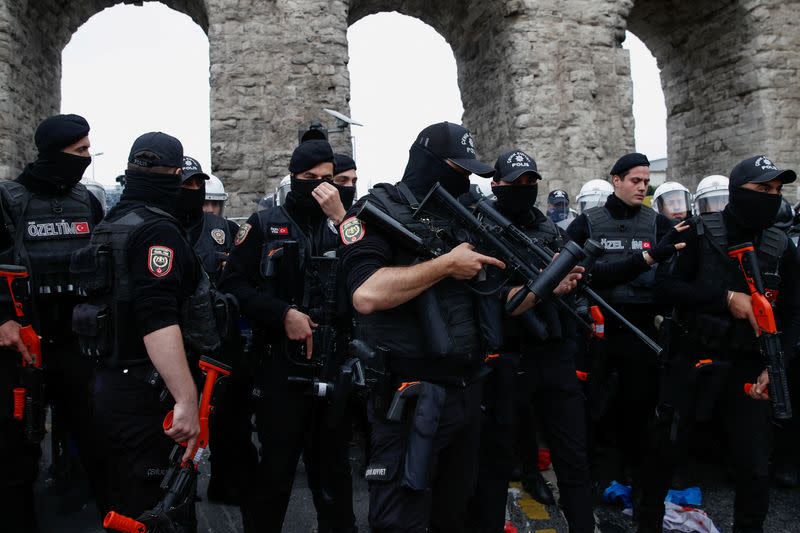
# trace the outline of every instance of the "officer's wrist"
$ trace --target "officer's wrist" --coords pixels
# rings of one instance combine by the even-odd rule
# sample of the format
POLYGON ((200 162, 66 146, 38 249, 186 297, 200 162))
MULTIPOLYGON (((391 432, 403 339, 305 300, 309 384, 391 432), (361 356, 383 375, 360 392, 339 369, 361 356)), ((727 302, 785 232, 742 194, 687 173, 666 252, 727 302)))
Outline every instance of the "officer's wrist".
POLYGON ((655 262, 655 259, 647 252, 649 251, 643 251, 642 254, 643 259, 644 259, 648 266, 652 266, 655 262))

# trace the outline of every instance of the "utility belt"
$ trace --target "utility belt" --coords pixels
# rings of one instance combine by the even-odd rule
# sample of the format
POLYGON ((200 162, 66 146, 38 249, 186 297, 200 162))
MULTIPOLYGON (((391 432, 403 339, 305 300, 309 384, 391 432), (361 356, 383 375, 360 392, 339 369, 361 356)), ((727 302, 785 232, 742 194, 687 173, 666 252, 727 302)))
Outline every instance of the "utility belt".
POLYGON ((128 376, 145 385, 159 392, 159 399, 162 403, 166 404, 170 402, 172 398, 170 393, 162 377, 153 364, 149 362, 127 365, 122 365, 115 367, 105 367, 98 371, 100 377, 104 374, 111 375, 118 375, 122 374, 128 376))
POLYGON ((483 358, 477 356, 449 357, 433 356, 425 358, 412 358, 394 354, 390 351, 383 351, 386 358, 386 365, 392 378, 395 382, 414 380, 430 382, 446 386, 463 387, 480 379, 486 375, 483 358))

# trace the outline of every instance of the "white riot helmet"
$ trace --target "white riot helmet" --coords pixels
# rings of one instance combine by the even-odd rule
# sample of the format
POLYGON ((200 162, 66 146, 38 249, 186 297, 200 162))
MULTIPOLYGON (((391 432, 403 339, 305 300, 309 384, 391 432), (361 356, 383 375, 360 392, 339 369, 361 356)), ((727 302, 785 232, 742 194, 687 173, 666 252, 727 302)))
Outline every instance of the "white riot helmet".
POLYGON ((659 213, 670 219, 683 220, 691 216, 691 193, 686 187, 679 183, 675 182, 664 182, 656 188, 652 198, 652 207, 659 213))
POLYGON ((280 183, 276 190, 275 203, 278 206, 285 204, 286 197, 291 188, 291 177, 292 176, 288 175, 281 179, 280 183))
POLYGON ((228 195, 225 191, 224 186, 220 179, 213 175, 209 175, 209 179, 205 185, 205 201, 219 201, 224 202, 228 199, 228 195))
POLYGON ((729 179, 721 175, 711 175, 702 179, 699 183, 696 190, 694 202, 694 210, 696 215, 722 211, 728 202, 728 189, 729 179))
POLYGON ((107 204, 106 191, 104 187, 98 182, 91 179, 83 178, 81 182, 95 197, 99 202, 101 206, 104 213, 107 211, 107 204))
POLYGON ((604 205, 608 197, 614 190, 612 184, 605 180, 599 179, 593 179, 584 184, 581 188, 579 193, 576 198, 577 205, 579 213, 583 213, 590 208, 604 205))

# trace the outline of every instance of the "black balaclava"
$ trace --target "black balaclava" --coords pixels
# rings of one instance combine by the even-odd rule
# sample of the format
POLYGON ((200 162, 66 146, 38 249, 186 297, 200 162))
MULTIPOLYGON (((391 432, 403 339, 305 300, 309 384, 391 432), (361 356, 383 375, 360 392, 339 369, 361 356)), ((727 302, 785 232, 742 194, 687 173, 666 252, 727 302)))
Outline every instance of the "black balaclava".
POLYGON ((356 186, 346 186, 340 185, 333 183, 334 187, 336 188, 339 193, 340 199, 342 203, 345 210, 349 210, 353 203, 355 196, 356 190, 356 186))
POLYGON ((292 153, 289 168, 291 175, 291 185, 286 197, 286 207, 295 218, 307 218, 309 222, 316 221, 324 217, 324 213, 320 205, 312 195, 312 191, 321 184, 324 180, 305 180, 296 178, 295 175, 307 171, 322 163, 334 163, 334 153, 328 142, 320 139, 312 139, 301 143, 292 153))
POLYGON ((538 193, 538 183, 528 185, 517 185, 493 186, 492 191, 496 198, 496 205, 499 210, 511 219, 516 222, 528 221, 538 193))
POLYGON ((21 180, 31 185, 35 188, 46 188, 54 186, 59 192, 63 193, 67 191, 80 181, 85 171, 91 163, 91 157, 87 157, 64 153, 61 150, 87 136, 90 130, 88 123, 84 118, 77 115, 57 115, 48 118, 41 122, 37 128, 34 138, 39 152, 36 160, 27 166, 21 180))
POLYGON ((200 220, 203 216, 203 207, 205 200, 205 179, 199 189, 192 189, 180 187, 177 194, 177 199, 175 211, 176 217, 187 228, 192 226, 200 220))
POLYGON ((741 187, 730 187, 729 192, 729 202, 726 208, 739 225, 747 229, 757 231, 770 227, 775 221, 781 205, 782 195, 765 193, 741 187))
POLYGON ((143 204, 159 208, 174 216, 177 216, 178 193, 180 188, 181 178, 180 174, 167 174, 147 172, 143 170, 126 170, 125 175, 125 185, 119 202, 113 211, 120 211, 132 207, 139 206, 143 204))
POLYGON ((418 199, 422 200, 437 180, 444 189, 456 198, 467 192, 470 184, 468 176, 461 171, 455 169, 448 165, 444 159, 418 144, 413 144, 409 151, 409 159, 402 180, 418 199))

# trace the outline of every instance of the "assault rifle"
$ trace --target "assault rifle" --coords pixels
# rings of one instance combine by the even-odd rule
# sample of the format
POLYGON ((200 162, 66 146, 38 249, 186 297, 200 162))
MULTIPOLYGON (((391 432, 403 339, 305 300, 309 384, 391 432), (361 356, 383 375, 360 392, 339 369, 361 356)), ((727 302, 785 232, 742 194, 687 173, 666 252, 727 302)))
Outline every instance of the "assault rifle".
POLYGON ((752 243, 747 242, 728 248, 728 256, 738 263, 738 267, 744 276, 750 292, 752 307, 759 329, 758 338, 760 351, 769 376, 769 383, 768 388, 773 414, 776 419, 784 420, 792 418, 792 411, 785 366, 785 361, 780 338, 771 304, 765 295, 765 289, 756 254, 752 243))
POLYGON ((45 414, 43 394, 44 381, 42 364, 41 341, 30 323, 31 288, 27 268, 15 265, 0 265, 0 276, 5 279, 8 300, 2 303, 11 303, 16 318, 20 325, 19 335, 33 362, 29 363, 22 357, 19 387, 13 388, 13 419, 23 422, 25 439, 30 443, 38 443, 43 439, 45 432, 45 414))
MULTIPOLYGON (((476 188, 471 190, 472 198, 475 202, 474 211, 480 214, 486 230, 496 235, 500 239, 506 242, 510 248, 524 250, 526 257, 540 268, 544 269, 552 262, 554 253, 536 239, 530 237, 518 228, 506 217, 495 208, 490 200, 484 196, 476 188)), ((663 349, 638 328, 629 321, 584 282, 580 282, 578 292, 584 295, 596 305, 620 322, 625 327, 633 333, 659 356, 663 349)), ((596 260, 604 251, 601 245, 595 241, 588 239, 585 244, 586 259, 582 264, 588 273, 596 260)), ((592 310, 593 319, 603 321, 603 315, 597 310, 592 310)))
MULTIPOLYGON (((196 482, 199 466, 204 459, 209 440, 209 416, 213 407, 211 403, 214 388, 219 378, 230 375, 230 367, 207 356, 202 356, 199 365, 205 375, 205 379, 200 401, 199 414, 200 431, 190 459, 183 462, 184 449, 188 443, 176 444, 170 455, 170 465, 160 485, 165 494, 155 507, 144 512, 136 520, 112 511, 106 514, 103 523, 103 528, 126 533, 173 533, 176 529, 174 517, 188 506, 193 506, 195 500, 196 482)), ((162 423, 165 430, 172 428, 173 412, 169 411, 162 423)))

